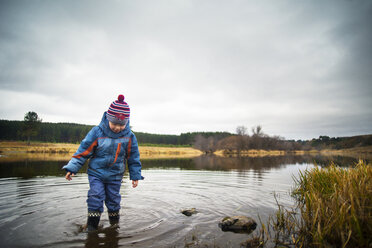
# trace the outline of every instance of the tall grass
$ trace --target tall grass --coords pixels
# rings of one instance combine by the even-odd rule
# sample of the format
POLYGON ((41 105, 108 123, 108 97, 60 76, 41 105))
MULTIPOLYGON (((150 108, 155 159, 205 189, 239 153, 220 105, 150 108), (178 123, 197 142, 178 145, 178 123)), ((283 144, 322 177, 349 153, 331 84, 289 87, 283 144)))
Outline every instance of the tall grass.
POLYGON ((353 168, 342 168, 338 167, 333 164, 326 168, 314 168, 300 173, 299 178, 295 178, 296 186, 293 195, 297 201, 297 207, 293 210, 286 209, 278 203, 279 208, 275 216, 271 217, 266 225, 261 222, 261 230, 252 240, 260 240, 257 246, 248 246, 246 242, 243 246, 250 247, 264 247, 268 242, 277 247, 372 247, 372 166, 360 160, 353 168))
POLYGON ((341 168, 332 164, 328 167, 324 169, 318 167, 302 172, 296 182, 298 186, 292 194, 297 198, 303 221, 301 228, 307 235, 311 243, 317 246, 324 247, 331 245, 337 247, 370 247, 372 244, 372 165, 367 165, 364 161, 360 161, 354 168, 341 168))

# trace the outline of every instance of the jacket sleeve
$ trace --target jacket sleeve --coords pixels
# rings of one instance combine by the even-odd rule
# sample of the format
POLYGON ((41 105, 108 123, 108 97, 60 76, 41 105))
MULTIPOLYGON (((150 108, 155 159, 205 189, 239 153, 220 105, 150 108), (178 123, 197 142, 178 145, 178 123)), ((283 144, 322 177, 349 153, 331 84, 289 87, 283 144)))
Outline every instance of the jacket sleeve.
POLYGON ((137 140, 134 134, 132 132, 131 138, 128 144, 127 153, 127 160, 130 177, 130 180, 143 180, 144 178, 141 174, 141 170, 142 166, 140 161, 140 157, 137 140))
POLYGON ((97 127, 94 127, 86 136, 82 142, 81 143, 77 151, 72 157, 68 164, 63 167, 62 169, 64 169, 75 174, 79 171, 86 161, 88 159, 92 156, 96 146, 97 146, 97 136, 96 131, 97 127))

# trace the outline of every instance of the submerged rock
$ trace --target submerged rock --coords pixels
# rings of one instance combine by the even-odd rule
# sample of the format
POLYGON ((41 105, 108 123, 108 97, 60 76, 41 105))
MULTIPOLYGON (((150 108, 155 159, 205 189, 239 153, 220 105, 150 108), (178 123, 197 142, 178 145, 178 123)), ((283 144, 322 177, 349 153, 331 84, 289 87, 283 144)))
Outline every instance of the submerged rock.
POLYGON ((252 218, 245 216, 232 216, 230 217, 226 217, 221 220, 218 225, 222 230, 223 231, 229 231, 239 233, 249 233, 256 229, 257 224, 252 218))
POLYGON ((190 208, 192 209, 185 209, 181 211, 181 213, 187 216, 190 216, 197 213, 196 209, 194 208, 190 208))

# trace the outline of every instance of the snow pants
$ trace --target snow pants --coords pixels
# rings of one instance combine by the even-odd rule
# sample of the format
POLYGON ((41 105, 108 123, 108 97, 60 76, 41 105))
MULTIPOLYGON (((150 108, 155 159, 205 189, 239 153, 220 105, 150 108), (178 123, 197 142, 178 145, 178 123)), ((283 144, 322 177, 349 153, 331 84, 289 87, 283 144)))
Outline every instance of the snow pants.
POLYGON ((87 206, 88 204, 88 212, 96 212, 103 213, 103 202, 105 202, 108 212, 118 212, 120 209, 121 196, 120 194, 121 180, 109 181, 103 181, 98 178, 94 176, 88 175, 88 178, 90 186, 88 193, 87 206))

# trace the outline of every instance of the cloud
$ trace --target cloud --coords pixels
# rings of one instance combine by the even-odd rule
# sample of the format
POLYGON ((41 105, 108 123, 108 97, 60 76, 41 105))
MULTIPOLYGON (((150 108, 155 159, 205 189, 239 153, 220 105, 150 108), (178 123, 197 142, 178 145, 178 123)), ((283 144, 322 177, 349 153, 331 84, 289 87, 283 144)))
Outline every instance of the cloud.
POLYGON ((234 131, 237 125, 251 126, 261 124, 267 133, 280 135, 290 138, 310 138, 328 134, 337 136, 372 132, 366 123, 372 122, 370 71, 372 55, 370 30, 372 4, 368 1, 329 1, 325 2, 271 1, 267 2, 237 1, 85 1, 2 1, 0 8, 0 73, 1 119, 22 119, 26 108, 38 106, 40 116, 46 121, 61 121, 94 124, 98 122, 102 113, 119 93, 124 93, 132 111, 131 123, 137 131, 177 134, 190 131, 234 131), (19 98, 28 99, 22 108, 9 105, 19 98))

